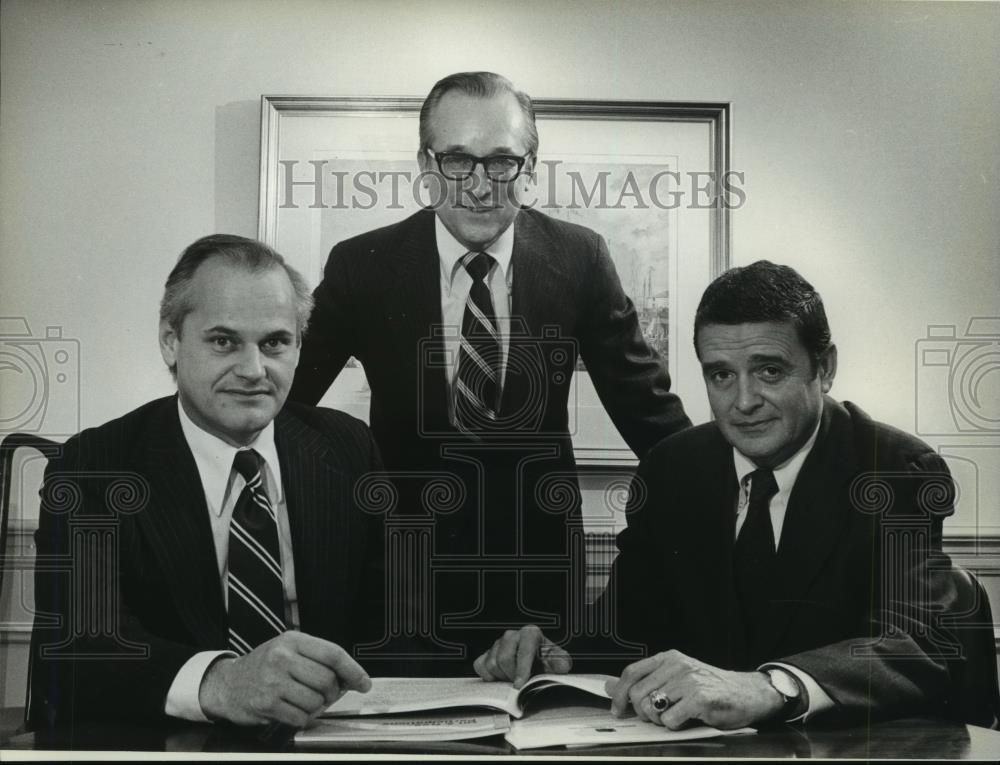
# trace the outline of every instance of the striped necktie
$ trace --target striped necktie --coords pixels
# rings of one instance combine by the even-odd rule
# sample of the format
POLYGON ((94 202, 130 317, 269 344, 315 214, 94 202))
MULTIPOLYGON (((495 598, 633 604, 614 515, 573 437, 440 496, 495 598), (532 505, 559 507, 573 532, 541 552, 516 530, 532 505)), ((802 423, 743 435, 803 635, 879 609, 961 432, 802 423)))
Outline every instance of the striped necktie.
POLYGON ((245 480, 246 484, 235 505, 230 523, 228 562, 228 580, 229 646, 239 655, 247 654, 262 643, 284 632, 286 628, 282 616, 284 612, 284 597, 276 514, 264 489, 262 477, 262 457, 254 450, 238 451, 234 459, 234 468, 245 480))
POLYGON ((491 294, 484 280, 494 262, 492 257, 486 253, 468 252, 461 261, 473 280, 465 308, 455 382, 455 424, 458 429, 472 433, 491 429, 496 421, 499 400, 502 351, 500 336, 491 294))

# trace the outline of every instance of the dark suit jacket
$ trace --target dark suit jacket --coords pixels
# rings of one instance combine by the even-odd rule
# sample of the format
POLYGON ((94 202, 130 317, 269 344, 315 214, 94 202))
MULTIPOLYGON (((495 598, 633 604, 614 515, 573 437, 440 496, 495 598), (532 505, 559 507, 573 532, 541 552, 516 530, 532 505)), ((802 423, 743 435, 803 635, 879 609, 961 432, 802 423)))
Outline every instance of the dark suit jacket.
MULTIPOLYGON (((162 715, 167 692, 179 668, 198 651, 227 648, 226 613, 206 503, 196 464, 181 429, 175 396, 156 400, 100 427, 83 431, 65 444, 62 457, 50 463, 42 493, 35 580, 36 617, 32 643, 31 716, 33 725, 70 724, 76 719, 102 717, 153 720, 162 715)), ((288 404, 275 420, 275 438, 290 524, 301 630, 347 647, 380 634, 383 541, 379 519, 360 510, 354 492, 359 477, 382 466, 369 430, 353 417, 331 410, 288 404)))
POLYGON ((430 629, 436 637, 465 647, 454 668, 467 674, 470 660, 495 639, 498 628, 535 622, 558 634, 567 632, 566 612, 572 601, 583 607, 583 561, 571 562, 580 526, 580 497, 570 435, 570 380, 581 356, 604 405, 631 448, 640 456, 660 438, 690 425, 678 398, 669 392, 670 380, 662 360, 644 343, 632 303, 623 292, 603 239, 588 229, 524 209, 515 220, 509 363, 500 406, 501 431, 474 443, 448 423, 448 395, 441 326, 440 270, 433 211, 423 210, 396 224, 341 242, 330 252, 290 397, 312 404, 319 400, 352 354, 363 364, 371 389, 371 427, 398 492, 397 512, 424 516, 433 530, 417 580, 428 582, 419 629, 430 629))
POLYGON ((750 671, 766 661, 782 661, 808 672, 836 702, 840 712, 886 716, 927 709, 945 698, 948 676, 945 659, 957 644, 937 621, 954 596, 947 557, 941 552, 942 518, 952 512, 953 487, 945 463, 926 444, 894 428, 874 422, 856 406, 826 398, 819 435, 798 476, 788 503, 761 632, 746 634, 734 588, 732 560, 738 487, 731 448, 713 422, 664 440, 648 454, 638 469, 628 528, 619 535, 619 550, 602 606, 614 597, 620 638, 646 645, 647 653, 675 649, 718 667, 750 671))

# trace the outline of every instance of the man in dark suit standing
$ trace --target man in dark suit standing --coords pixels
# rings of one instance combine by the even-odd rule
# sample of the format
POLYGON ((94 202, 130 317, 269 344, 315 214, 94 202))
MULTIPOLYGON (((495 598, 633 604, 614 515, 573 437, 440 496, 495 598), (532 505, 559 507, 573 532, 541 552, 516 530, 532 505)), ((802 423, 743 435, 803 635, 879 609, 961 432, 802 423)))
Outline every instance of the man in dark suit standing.
MULTIPOLYGON (((628 666, 608 690, 619 712, 630 702, 640 717, 675 729, 692 719, 725 729, 824 714, 885 717, 940 710, 950 682, 946 661, 957 644, 936 622, 953 598, 948 559, 941 551, 942 519, 952 512, 953 486, 944 462, 923 441, 872 420, 856 406, 828 398, 838 363, 820 295, 791 268, 762 261, 726 272, 707 288, 695 316, 695 343, 715 421, 665 439, 646 455, 637 472, 627 527, 618 537, 619 552, 604 597, 617 597, 619 639, 643 645, 650 656, 628 666)), ((525 679, 536 651, 563 657, 557 668, 568 669, 568 659, 533 627, 501 637, 475 664, 486 679, 525 679)))
POLYGON ((344 413, 285 403, 312 303, 305 281, 269 247, 242 237, 217 235, 203 238, 186 249, 168 278, 161 307, 160 348, 177 383, 178 395, 153 401, 122 417, 71 438, 46 472, 37 542, 31 721, 37 727, 101 718, 153 721, 166 715, 195 720, 222 720, 248 725, 278 722, 300 727, 347 689, 368 690, 368 674, 350 655, 353 644, 380 635, 383 542, 380 519, 362 512, 355 498, 355 483, 382 464, 367 427, 344 413))
POLYGON ((371 390, 371 426, 393 481, 394 503, 387 522, 425 524, 421 534, 398 548, 415 551, 411 569, 394 560, 401 586, 416 590, 423 608, 399 616, 397 632, 386 635, 386 646, 401 634, 430 636, 436 672, 468 672, 470 659, 488 645, 496 629, 538 622, 563 635, 570 631, 567 612, 582 613, 584 586, 580 495, 570 435, 569 396, 578 358, 582 358, 603 404, 630 447, 640 456, 662 437, 690 425, 662 361, 643 339, 633 304, 624 293, 603 239, 592 231, 522 207, 536 159, 538 140, 531 100, 496 73, 478 72, 449 75, 434 86, 421 108, 418 161, 432 206, 400 222, 337 244, 330 253, 291 397, 311 404, 318 401, 352 355, 362 362, 371 390))

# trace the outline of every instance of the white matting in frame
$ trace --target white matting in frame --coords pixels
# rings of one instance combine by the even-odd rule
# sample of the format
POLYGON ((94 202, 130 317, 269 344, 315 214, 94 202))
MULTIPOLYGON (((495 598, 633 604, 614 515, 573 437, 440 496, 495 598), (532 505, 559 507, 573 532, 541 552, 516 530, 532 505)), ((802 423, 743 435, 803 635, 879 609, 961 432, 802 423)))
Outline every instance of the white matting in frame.
MULTIPOLYGON (((709 412, 699 369, 691 344, 695 307, 706 285, 729 264, 730 225, 729 104, 545 100, 534 101, 540 142, 533 193, 526 203, 554 217, 586 225, 604 236, 625 291, 635 303, 645 337, 666 357, 674 386, 694 423, 708 420, 709 412)), ((431 201, 420 185, 417 161, 419 98, 262 97, 261 179, 259 237, 280 252, 316 286, 331 247, 341 240, 403 219, 431 201)), ((631 465, 636 461, 600 404, 585 368, 575 374, 570 421, 576 455, 581 465, 631 465)), ((345 368, 321 402, 368 420, 369 392, 361 366, 345 368)))

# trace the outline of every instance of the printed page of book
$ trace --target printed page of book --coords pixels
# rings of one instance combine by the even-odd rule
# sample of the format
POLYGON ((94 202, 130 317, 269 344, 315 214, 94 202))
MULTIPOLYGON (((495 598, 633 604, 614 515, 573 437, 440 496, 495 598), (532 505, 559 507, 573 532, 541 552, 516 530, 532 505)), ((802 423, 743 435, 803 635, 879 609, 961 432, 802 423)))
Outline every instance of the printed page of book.
POLYGON ((519 694, 522 704, 526 697, 540 690, 556 686, 575 688, 605 699, 611 698, 605 690, 606 682, 617 680, 614 676, 599 674, 541 674, 533 677, 522 687, 519 694))
POLYGON ((486 713, 449 711, 442 712, 402 714, 381 716, 322 718, 295 734, 294 745, 309 748, 340 742, 375 741, 391 742, 420 741, 430 742, 451 741, 497 735, 502 734, 509 730, 510 718, 506 713, 486 713))
POLYGON ((366 694, 350 691, 328 708, 323 715, 327 717, 385 714, 420 711, 458 707, 489 707, 512 714, 519 714, 512 683, 486 682, 478 678, 421 678, 372 678, 372 689, 366 694))
POLYGON ((751 727, 726 732, 705 725, 675 732, 633 716, 618 718, 614 717, 608 708, 598 702, 590 705, 583 705, 548 707, 529 713, 521 719, 512 721, 510 730, 505 736, 506 741, 518 750, 562 745, 566 746, 680 741, 735 734, 756 733, 751 727))

